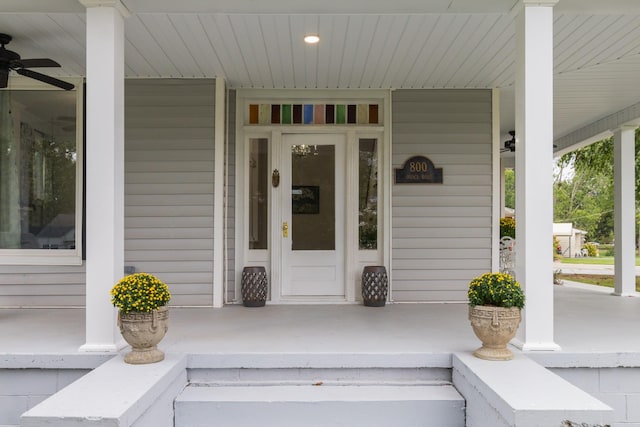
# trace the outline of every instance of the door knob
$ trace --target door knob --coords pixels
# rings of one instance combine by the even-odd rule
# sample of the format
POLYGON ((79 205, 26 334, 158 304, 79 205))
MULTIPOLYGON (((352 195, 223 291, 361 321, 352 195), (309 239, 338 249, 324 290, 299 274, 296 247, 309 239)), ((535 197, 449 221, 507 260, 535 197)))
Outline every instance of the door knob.
POLYGON ((288 237, 288 233, 289 229, 288 224, 287 222, 283 222, 282 229, 282 234, 284 238, 286 238, 288 237))

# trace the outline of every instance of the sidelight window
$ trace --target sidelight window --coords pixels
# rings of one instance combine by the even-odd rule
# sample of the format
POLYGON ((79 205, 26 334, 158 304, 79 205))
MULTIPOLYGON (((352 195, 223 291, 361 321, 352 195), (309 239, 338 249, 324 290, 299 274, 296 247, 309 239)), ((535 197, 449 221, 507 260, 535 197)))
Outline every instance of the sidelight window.
POLYGON ((250 147, 249 164, 249 249, 268 249, 268 205, 269 185, 270 185, 269 176, 268 139, 264 138, 252 138, 249 142, 250 147))
POLYGON ((366 250, 372 250, 377 249, 378 241, 378 170, 377 139, 373 138, 361 138, 359 141, 359 249, 366 250))

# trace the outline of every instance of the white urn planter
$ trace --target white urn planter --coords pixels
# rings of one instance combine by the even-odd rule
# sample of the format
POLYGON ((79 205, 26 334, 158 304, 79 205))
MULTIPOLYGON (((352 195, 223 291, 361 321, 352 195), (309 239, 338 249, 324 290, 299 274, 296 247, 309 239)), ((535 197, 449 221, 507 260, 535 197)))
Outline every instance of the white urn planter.
POLYGON ((513 358, 512 352, 507 348, 507 344, 513 339, 518 329, 521 318, 521 310, 517 307, 506 308, 502 307, 477 305, 469 307, 469 319, 475 335, 479 338, 482 343, 482 347, 478 349, 473 353, 476 357, 487 360, 509 360, 513 358))
POLYGON ((165 335, 168 329, 168 322, 169 312, 167 306, 162 306, 150 312, 137 312, 133 311, 125 314, 119 311, 118 323, 121 333, 126 342, 131 345, 132 349, 130 353, 126 354, 124 359, 126 363, 135 364, 145 364, 158 362, 164 360, 164 353, 157 348, 157 345, 165 335))

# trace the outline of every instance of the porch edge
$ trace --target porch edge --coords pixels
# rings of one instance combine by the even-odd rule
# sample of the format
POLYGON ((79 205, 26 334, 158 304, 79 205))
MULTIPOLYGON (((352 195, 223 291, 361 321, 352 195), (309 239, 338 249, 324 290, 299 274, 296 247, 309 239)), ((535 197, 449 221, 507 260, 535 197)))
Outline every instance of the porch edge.
POLYGON ((523 355, 517 352, 512 361, 502 362, 480 360, 467 353, 454 353, 453 358, 453 384, 464 397, 467 403, 467 427, 485 425, 489 419, 496 426, 510 426, 523 427, 543 425, 559 425, 566 420, 579 423, 610 424, 614 416, 613 409, 582 390, 523 355))
POLYGON ((82 377, 22 415, 20 426, 25 427, 36 427, 45 426, 49 427, 88 426, 129 426, 140 420, 144 416, 145 422, 152 421, 150 425, 161 427, 173 426, 173 417, 166 416, 173 413, 173 400, 187 383, 186 364, 186 355, 169 354, 164 361, 147 365, 127 365, 121 356, 116 357, 82 377))

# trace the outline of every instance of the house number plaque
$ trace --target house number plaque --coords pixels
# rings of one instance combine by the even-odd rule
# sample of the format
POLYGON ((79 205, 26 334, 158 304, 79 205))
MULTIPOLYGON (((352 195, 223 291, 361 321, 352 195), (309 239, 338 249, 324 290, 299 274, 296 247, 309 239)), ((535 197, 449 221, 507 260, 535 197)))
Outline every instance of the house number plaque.
POLYGON ((413 156, 406 160, 402 168, 395 168, 395 184, 416 183, 443 183, 443 172, 442 168, 436 168, 431 160, 424 156, 413 156))

